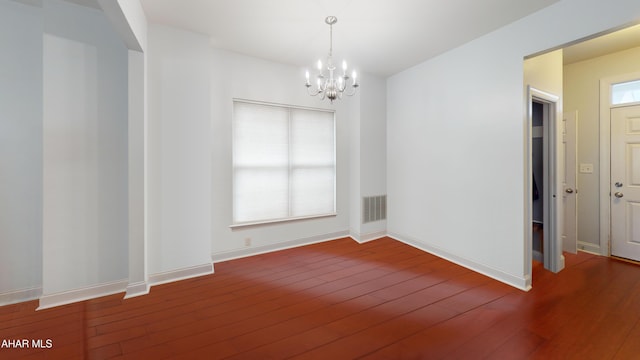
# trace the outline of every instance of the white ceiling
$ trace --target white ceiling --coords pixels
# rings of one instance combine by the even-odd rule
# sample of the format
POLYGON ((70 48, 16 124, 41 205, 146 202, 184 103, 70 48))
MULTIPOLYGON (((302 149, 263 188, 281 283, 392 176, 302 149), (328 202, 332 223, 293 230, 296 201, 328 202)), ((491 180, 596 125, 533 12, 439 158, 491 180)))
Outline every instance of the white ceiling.
POLYGON ((325 16, 334 15, 339 19, 334 28, 334 59, 340 62, 345 59, 355 66, 356 70, 384 76, 391 75, 452 49, 554 3, 560 0, 331 0, 141 0, 144 9, 149 21, 208 35, 213 46, 248 55, 303 67, 311 67, 320 58, 324 59, 328 51, 329 41, 329 27, 324 22, 325 16))

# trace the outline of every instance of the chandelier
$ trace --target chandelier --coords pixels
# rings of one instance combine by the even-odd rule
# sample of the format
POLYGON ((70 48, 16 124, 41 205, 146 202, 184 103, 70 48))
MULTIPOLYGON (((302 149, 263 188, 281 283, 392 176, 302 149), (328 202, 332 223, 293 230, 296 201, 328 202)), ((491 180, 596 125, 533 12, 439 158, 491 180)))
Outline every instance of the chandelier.
POLYGON ((333 63, 332 54, 332 27, 337 21, 336 16, 328 16, 324 22, 330 26, 330 39, 329 50, 327 58, 326 73, 323 70, 323 65, 320 59, 317 64, 318 74, 316 77, 316 87, 312 90, 309 71, 306 71, 306 80, 305 85, 310 96, 319 96, 321 100, 328 98, 332 102, 337 99, 341 99, 344 93, 348 96, 353 96, 359 86, 357 79, 357 73, 353 71, 351 77, 347 74, 347 65, 346 61, 342 61, 342 75, 335 74, 336 67, 333 63), (351 88, 351 92, 345 92, 349 78, 352 79, 351 88))

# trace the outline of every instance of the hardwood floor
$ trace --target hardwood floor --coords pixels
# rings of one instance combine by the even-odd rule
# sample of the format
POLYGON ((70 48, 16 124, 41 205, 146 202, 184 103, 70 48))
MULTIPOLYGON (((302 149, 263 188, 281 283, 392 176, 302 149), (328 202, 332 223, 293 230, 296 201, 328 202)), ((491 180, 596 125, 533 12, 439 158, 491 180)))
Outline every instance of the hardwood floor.
POLYGON ((51 340, 51 349, 0 349, 1 359, 284 359, 589 359, 637 359, 640 355, 640 266, 583 253, 566 255, 566 270, 554 275, 536 264, 534 270, 534 288, 529 292, 523 292, 393 240, 386 238, 361 245, 345 239, 215 264, 215 274, 153 287, 149 295, 123 300, 121 294, 39 311, 35 301, 0 307, 0 340, 33 339, 51 340))

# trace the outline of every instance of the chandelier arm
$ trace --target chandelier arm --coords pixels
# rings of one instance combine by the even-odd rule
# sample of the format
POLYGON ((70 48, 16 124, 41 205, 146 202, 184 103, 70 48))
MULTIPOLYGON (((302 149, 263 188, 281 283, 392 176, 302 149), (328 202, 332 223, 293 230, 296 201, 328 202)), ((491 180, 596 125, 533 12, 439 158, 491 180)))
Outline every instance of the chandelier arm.
POLYGON ((307 91, 310 96, 316 96, 322 91, 314 90, 316 91, 312 91, 310 86, 307 86, 307 91))
POLYGON ((348 96, 352 96, 356 94, 355 93, 357 92, 358 85, 354 86, 352 84, 352 91, 350 92, 346 92, 344 93, 348 96))

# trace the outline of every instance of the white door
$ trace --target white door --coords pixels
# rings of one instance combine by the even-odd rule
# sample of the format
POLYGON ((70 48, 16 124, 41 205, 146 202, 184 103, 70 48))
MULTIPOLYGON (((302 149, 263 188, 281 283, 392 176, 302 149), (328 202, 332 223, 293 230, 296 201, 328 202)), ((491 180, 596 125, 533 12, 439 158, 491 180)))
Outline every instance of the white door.
POLYGON ((563 251, 573 253, 577 253, 577 190, 576 182, 577 164, 576 154, 577 152, 577 116, 576 111, 564 113, 563 124, 563 149, 561 153, 564 153, 564 166, 563 193, 562 193, 564 213, 564 226, 562 236, 563 251))
POLYGON ((640 106, 631 106, 611 109, 611 191, 610 195, 611 221, 611 255, 620 257, 640 261, 640 106))

